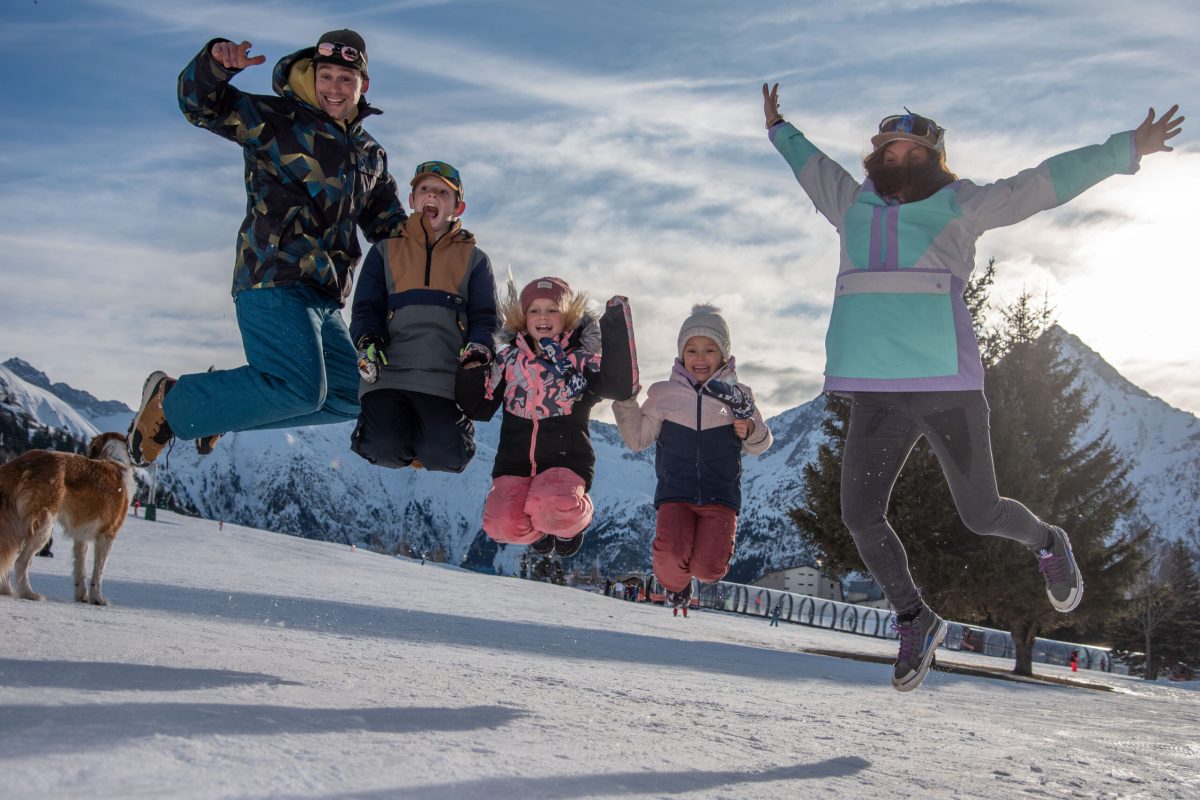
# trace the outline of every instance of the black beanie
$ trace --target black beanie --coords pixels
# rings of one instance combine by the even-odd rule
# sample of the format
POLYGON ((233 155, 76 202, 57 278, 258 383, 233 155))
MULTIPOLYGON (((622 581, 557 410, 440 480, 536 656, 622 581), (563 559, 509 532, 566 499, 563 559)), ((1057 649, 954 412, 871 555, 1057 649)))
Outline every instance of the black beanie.
POLYGON ((327 63, 360 70, 364 78, 369 78, 367 68, 367 52, 364 39, 357 32, 347 29, 325 32, 318 40, 318 46, 322 43, 329 43, 347 45, 359 51, 359 61, 348 61, 337 52, 327 56, 322 55, 314 49, 313 64, 327 63))

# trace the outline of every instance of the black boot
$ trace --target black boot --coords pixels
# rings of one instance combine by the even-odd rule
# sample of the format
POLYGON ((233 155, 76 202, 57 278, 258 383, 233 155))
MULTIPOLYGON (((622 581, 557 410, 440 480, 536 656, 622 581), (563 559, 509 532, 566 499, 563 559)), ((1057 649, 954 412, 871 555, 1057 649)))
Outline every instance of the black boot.
POLYGON ((555 548, 555 537, 548 535, 543 535, 542 538, 528 545, 530 551, 539 555, 549 555, 555 548))
POLYGON ((553 549, 555 554, 561 557, 569 557, 575 555, 581 548, 584 536, 584 532, 581 532, 570 538, 561 538, 553 537, 553 549))

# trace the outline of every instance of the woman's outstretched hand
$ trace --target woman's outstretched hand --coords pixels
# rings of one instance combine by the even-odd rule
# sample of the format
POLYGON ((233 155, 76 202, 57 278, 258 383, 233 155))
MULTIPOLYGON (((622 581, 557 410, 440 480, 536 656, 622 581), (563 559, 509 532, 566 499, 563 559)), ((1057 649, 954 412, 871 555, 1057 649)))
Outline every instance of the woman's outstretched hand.
POLYGON ((1179 108, 1177 104, 1172 107, 1156 121, 1154 108, 1150 108, 1147 116, 1134 132, 1137 155, 1141 157, 1156 152, 1171 152, 1173 148, 1166 145, 1166 141, 1181 133, 1181 124, 1186 118, 1182 116, 1174 117, 1179 108))
POLYGON ((778 96, 779 85, 777 82, 770 90, 765 82, 762 87, 766 128, 769 129, 784 120, 779 111, 778 96))

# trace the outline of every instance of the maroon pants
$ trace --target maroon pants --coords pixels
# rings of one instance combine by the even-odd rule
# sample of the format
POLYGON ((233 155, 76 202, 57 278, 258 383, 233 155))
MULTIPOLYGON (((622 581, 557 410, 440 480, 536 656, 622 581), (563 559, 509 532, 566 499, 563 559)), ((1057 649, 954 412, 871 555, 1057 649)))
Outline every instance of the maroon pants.
POLYGON ((653 571, 659 582, 669 591, 681 591, 693 576, 702 581, 717 581, 726 574, 734 549, 736 535, 737 515, 730 507, 717 504, 700 505, 680 502, 668 502, 658 508, 655 538, 653 544, 653 571))

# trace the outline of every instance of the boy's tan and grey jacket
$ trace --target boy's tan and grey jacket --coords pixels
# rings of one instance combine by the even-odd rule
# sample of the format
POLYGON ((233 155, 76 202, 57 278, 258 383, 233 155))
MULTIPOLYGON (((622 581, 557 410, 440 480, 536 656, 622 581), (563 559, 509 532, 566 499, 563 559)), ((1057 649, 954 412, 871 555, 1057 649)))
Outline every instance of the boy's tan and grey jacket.
POLYGON ((354 295, 350 333, 356 345, 365 336, 375 336, 385 341, 387 362, 375 384, 360 383, 360 396, 379 389, 405 389, 454 400, 459 353, 469 341, 494 348, 493 337, 498 325, 494 278, 488 256, 477 247, 475 238, 456 219, 442 236, 435 238, 421 214, 411 216, 400 235, 375 244, 366 257, 354 295))

